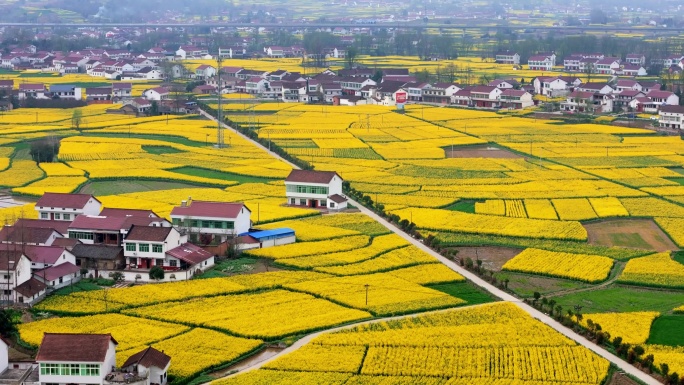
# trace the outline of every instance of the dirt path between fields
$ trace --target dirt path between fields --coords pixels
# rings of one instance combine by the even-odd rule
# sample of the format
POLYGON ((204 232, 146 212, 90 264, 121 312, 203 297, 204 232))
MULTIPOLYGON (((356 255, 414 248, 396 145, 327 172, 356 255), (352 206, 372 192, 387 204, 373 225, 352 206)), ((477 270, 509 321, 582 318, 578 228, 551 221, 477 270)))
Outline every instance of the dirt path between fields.
MULTIPOLYGON (((463 268, 453 261, 437 253, 409 235, 405 233, 370 210, 349 198, 349 203, 356 207, 362 212, 418 248, 432 256, 451 269, 485 290, 504 301, 514 303, 533 317, 602 357, 613 363, 625 372, 637 378, 648 385, 660 385, 658 381, 625 361, 561 324, 551 317, 528 305, 512 295, 497 288, 473 273, 463 268)), ((299 340, 294 344, 280 353, 249 368, 228 377, 258 369, 267 364, 277 359, 282 355, 297 349, 307 343, 320 334, 331 332, 342 328, 335 328, 314 333, 299 340)), ((257 143, 252 141, 259 148, 265 151, 275 158, 284 162, 294 169, 300 168, 291 163, 257 143)), ((218 120, 201 110, 201 114, 215 122, 218 120)), ((251 141, 250 139, 224 124, 225 127, 246 139, 251 141)), ((403 318, 419 316, 427 313, 418 313, 407 316, 402 316, 403 318)))

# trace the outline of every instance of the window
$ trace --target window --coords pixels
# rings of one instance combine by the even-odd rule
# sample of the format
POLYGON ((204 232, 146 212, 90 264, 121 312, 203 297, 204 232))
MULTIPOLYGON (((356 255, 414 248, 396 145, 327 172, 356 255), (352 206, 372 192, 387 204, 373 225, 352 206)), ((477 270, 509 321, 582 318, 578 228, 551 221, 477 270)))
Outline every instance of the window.
POLYGON ((173 225, 176 226, 180 226, 181 224, 181 222, 179 218, 173 218, 172 221, 173 225))
POLYGON ((307 202, 307 200, 305 199, 301 199, 299 200, 300 204, 301 205, 305 206, 307 202))
POLYGON ((63 283, 63 277, 61 277, 60 276, 59 281, 60 284, 63 283))
POLYGON ((162 259, 157 259, 155 262, 156 266, 163 266, 164 262, 162 259))
POLYGON ((40 374, 43 375, 59 375, 59 364, 41 363, 40 366, 40 374))
POLYGON ((142 252, 149 252, 149 244, 139 244, 139 251, 142 252))
POLYGON ((173 267, 177 267, 177 261, 175 260, 170 260, 169 263, 170 266, 173 267))
POLYGON ((63 220, 71 220, 71 214, 63 214, 63 220))
POLYGON ((81 364, 80 368, 81 374, 81 375, 90 376, 99 376, 99 370, 100 365, 98 364, 81 364))
POLYGON ((153 245, 152 246, 152 252, 157 253, 162 253, 162 245, 159 245, 155 244, 153 245))
POLYGON ((290 204, 293 205, 297 204, 296 203, 296 199, 295 198, 291 198, 290 200, 290 204))
POLYGON ((93 240, 94 238, 93 233, 69 231, 69 238, 75 239, 79 239, 83 240, 84 239, 89 240, 93 240))
POLYGON ((199 221, 195 220, 191 220, 190 223, 190 227, 198 227, 199 225, 199 221))
POLYGON ((227 221, 229 222, 225 222, 225 226, 224 228, 230 229, 234 229, 235 227, 235 223, 231 221, 227 221))
POLYGON ((59 220, 61 218, 60 213, 55 213, 54 215, 54 219, 57 220, 59 220))
POLYGON ((41 212, 41 219, 47 219, 49 218, 48 213, 44 212, 41 212))
POLYGON ((134 243, 126 243, 126 251, 136 251, 136 244, 134 243))

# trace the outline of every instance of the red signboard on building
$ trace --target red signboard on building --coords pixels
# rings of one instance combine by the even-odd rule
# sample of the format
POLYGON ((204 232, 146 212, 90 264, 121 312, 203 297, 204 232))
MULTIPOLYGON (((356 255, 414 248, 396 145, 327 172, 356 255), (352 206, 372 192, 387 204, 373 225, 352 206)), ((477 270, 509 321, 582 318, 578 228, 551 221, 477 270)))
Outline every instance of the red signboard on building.
POLYGON ((407 93, 405 92, 397 92, 395 95, 396 100, 395 100, 397 104, 402 104, 406 103, 407 99, 407 93))

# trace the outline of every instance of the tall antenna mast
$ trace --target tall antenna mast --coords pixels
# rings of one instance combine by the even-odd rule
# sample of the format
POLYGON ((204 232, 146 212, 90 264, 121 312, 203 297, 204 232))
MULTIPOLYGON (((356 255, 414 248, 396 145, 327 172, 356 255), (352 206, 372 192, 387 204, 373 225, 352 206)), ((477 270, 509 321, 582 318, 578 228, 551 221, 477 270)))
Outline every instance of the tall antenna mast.
POLYGON ((217 128, 217 139, 216 148, 224 148, 224 136, 222 120, 222 83, 221 79, 222 65, 221 49, 219 45, 218 52, 217 62, 218 92, 218 104, 217 119, 218 123, 217 128))

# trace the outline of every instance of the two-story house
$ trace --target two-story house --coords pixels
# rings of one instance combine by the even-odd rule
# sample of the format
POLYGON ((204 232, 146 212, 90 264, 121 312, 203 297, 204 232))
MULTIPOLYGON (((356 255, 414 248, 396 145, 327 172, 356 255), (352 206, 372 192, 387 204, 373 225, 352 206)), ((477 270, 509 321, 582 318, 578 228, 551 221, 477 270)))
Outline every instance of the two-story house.
POLYGON ((528 65, 530 70, 551 71, 555 63, 555 59, 548 55, 534 55, 528 58, 528 65))
POLYGON ((645 66, 646 62, 646 59, 644 55, 640 54, 627 54, 626 57, 625 62, 630 64, 642 66, 645 66))
MULTIPOLYGON (((207 268, 214 265, 214 256, 210 253, 197 246, 187 242, 188 236, 180 233, 175 227, 168 228, 137 226, 133 226, 127 235, 124 244, 124 255, 126 259, 128 269, 135 270, 148 270, 157 265, 166 271, 188 270, 189 274, 186 279, 191 278, 197 268, 207 268)), ((184 277, 176 277, 180 280, 184 277)))
POLYGON ((50 92, 53 96, 53 98, 67 99, 82 100, 82 88, 67 84, 54 84, 50 86, 50 92))
POLYGON ((16 250, 12 248, 6 248, 0 251, 0 294, 0 300, 4 301, 15 302, 19 299, 16 291, 16 287, 31 279, 32 274, 31 267, 31 263, 28 257, 20 250, 16 250))
POLYGON ((71 252, 74 256, 76 260, 76 265, 80 267, 88 270, 88 274, 93 274, 94 277, 99 277, 99 271, 104 270, 123 270, 125 263, 123 249, 122 247, 106 245, 99 245, 78 243, 72 247, 71 252))
POLYGON ((48 193, 43 194, 41 198, 36 202, 35 208, 38 212, 39 219, 44 220, 67 221, 73 221, 77 215, 96 215, 102 210, 102 205, 100 201, 92 195, 88 194, 48 193))
POLYGON ((116 354, 115 350, 118 343, 110 334, 79 334, 45 333, 36 357, 36 362, 39 366, 39 381, 41 385, 58 384, 83 384, 104 385, 106 376, 116 367, 116 354))
POLYGON ((204 80, 216 75, 216 68, 210 65, 203 64, 203 65, 198 66, 195 70, 195 78, 197 79, 204 80))
POLYGON ((646 97, 652 100, 654 103, 664 105, 672 105, 674 106, 679 105, 679 97, 675 94, 669 91, 651 90, 650 92, 646 93, 646 97))
POLYGON ((660 107, 658 114, 658 123, 660 127, 667 128, 679 129, 681 130, 684 126, 684 106, 674 105, 666 105, 660 107))
POLYGON ((142 96, 146 99, 150 101, 156 101, 167 100, 170 96, 170 92, 168 88, 164 87, 155 87, 157 88, 148 89, 142 92, 142 96))
POLYGON ((39 84, 23 83, 19 85, 19 90, 17 96, 19 100, 23 100, 31 98, 36 99, 47 99, 48 97, 46 96, 47 90, 44 84, 39 84))
POLYGON ((576 77, 560 76, 553 77, 538 77, 534 79, 533 84, 535 90, 535 94, 551 97, 565 96, 582 83, 580 79, 576 77))
POLYGON ((595 65, 595 72, 599 74, 606 74, 610 75, 613 74, 620 69, 621 59, 612 57, 607 57, 597 61, 595 65))
POLYGON ((500 51, 495 54, 495 59, 497 63, 501 64, 505 64, 520 65, 520 56, 518 53, 510 51, 500 51))
POLYGON ((167 227, 171 226, 170 222, 162 218, 151 218, 134 216, 124 217, 112 217, 84 215, 79 215, 69 226, 68 232, 69 238, 77 239, 84 244, 99 244, 117 246, 121 246, 123 240, 132 226, 167 227))
POLYGON ((132 83, 114 83, 112 86, 112 98, 125 99, 130 99, 132 96, 132 83))
POLYGON ((342 191, 343 180, 336 172, 326 171, 296 170, 292 170, 285 181, 287 202, 293 206, 302 206, 316 208, 343 209, 347 207, 347 200, 342 191))
POLYGON ((501 92, 500 96, 501 108, 521 109, 533 106, 534 102, 532 94, 524 90, 506 89, 501 92))
POLYGON ((215 202, 191 200, 182 202, 180 206, 176 206, 171 212, 171 217, 173 225, 187 233, 191 242, 196 242, 202 244, 215 244, 224 242, 236 234, 240 234, 249 231, 251 224, 251 210, 242 203, 215 202))
POLYGON ((500 88, 487 86, 477 86, 470 89, 471 100, 475 107, 494 108, 500 106, 500 96, 503 91, 500 88))

